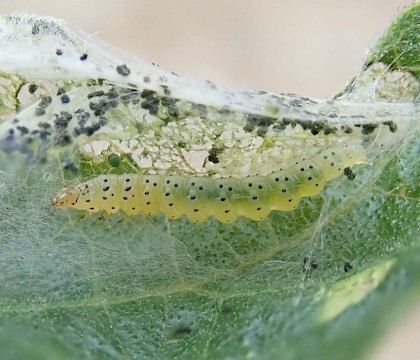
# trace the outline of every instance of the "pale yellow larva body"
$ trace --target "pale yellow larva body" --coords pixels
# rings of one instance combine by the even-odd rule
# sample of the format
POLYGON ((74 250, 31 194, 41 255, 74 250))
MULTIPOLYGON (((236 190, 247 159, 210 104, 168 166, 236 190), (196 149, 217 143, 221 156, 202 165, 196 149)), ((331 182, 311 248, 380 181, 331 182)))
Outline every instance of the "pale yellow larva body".
POLYGON ((92 213, 104 210, 111 215, 122 209, 127 215, 134 215, 141 212, 151 216, 161 212, 171 219, 177 219, 184 215, 192 221, 197 223, 205 221, 211 216, 224 223, 232 223, 241 215, 256 221, 264 220, 271 211, 292 211, 297 207, 301 198, 319 194, 323 189, 326 182, 342 174, 345 168, 364 162, 364 155, 362 149, 332 147, 317 154, 310 159, 300 161, 289 168, 276 171, 266 176, 250 176, 239 179, 231 177, 219 178, 192 176, 126 174, 122 175, 102 175, 74 187, 70 186, 62 189, 52 203, 54 208, 66 208, 71 207, 92 213))

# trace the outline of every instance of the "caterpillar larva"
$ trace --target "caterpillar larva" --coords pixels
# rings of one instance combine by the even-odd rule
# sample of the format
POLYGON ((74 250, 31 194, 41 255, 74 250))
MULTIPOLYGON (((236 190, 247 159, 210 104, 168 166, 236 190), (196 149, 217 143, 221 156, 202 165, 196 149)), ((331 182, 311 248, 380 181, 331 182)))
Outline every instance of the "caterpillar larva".
POLYGON ((173 220, 185 215, 192 221, 197 223, 205 221, 211 216, 224 223, 234 222, 240 215, 256 221, 264 220, 272 210, 287 211, 294 210, 302 197, 318 195, 323 189, 325 182, 338 176, 346 169, 356 164, 364 162, 363 152, 356 147, 340 149, 335 147, 319 152, 310 159, 303 160, 288 169, 282 169, 265 176, 250 176, 239 179, 231 177, 219 178, 192 176, 123 174, 125 175, 103 175, 76 186, 67 186, 61 190, 51 203, 54 208, 74 208, 92 213, 103 210, 110 214, 123 210, 128 216, 141 212, 151 215, 161 212, 173 220))

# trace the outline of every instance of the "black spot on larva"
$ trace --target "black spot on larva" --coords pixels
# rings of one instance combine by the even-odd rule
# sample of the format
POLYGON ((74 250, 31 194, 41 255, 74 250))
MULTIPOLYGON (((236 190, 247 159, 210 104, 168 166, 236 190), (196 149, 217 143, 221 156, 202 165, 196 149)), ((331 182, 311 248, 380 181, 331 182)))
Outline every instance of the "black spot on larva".
POLYGON ((172 203, 167 204, 171 207, 175 204, 173 203, 172 203))
POLYGON ((60 56, 63 55, 63 51, 60 49, 56 49, 56 55, 60 56))
POLYGON ((149 179, 145 179, 145 183, 147 184, 151 181, 149 179))
POLYGON ((88 56, 88 54, 84 53, 80 56, 80 60, 83 61, 87 60, 88 56))
POLYGON ((194 212, 199 212, 199 209, 194 209, 194 212))
POLYGON ((252 187, 254 185, 252 183, 248 183, 248 187, 252 187))
POLYGON ((124 196, 123 195, 123 200, 128 200, 128 197, 124 196))
POLYGON ((228 213, 230 212, 230 210, 226 210, 223 212, 228 213))
POLYGON ((389 128, 390 132, 395 133, 398 129, 397 124, 396 124, 392 121, 386 121, 384 122, 383 123, 383 124, 389 126, 389 128))
POLYGON ((94 207, 90 207, 90 210, 94 210, 94 207))
POLYGON ((279 182, 280 178, 279 180, 279 177, 276 177, 275 180, 277 182, 279 182))
POLYGON ((165 194, 166 198, 168 196, 170 196, 170 192, 166 192, 165 194))
POLYGON ((166 180, 165 182, 166 184, 170 184, 170 180, 166 180))
POLYGON ((104 196, 102 198, 103 200, 107 200, 108 198, 104 196))
POLYGON ((149 191, 145 191, 144 194, 145 195, 149 195, 151 193, 149 191))
POLYGON ((230 185, 228 188, 228 191, 233 191, 233 189, 230 185))
POLYGON ((353 268, 353 266, 347 261, 345 261, 344 264, 343 268, 345 272, 348 272, 352 270, 353 268))
POLYGON ((203 186, 199 186, 199 190, 203 190, 203 186))
POLYGON ((123 189, 126 191, 130 191, 132 187, 130 186, 128 186, 123 189))
POLYGON ((92 200, 88 199, 87 198, 86 203, 88 203, 92 200))
POLYGON ((223 188, 223 184, 219 184, 218 188, 219 187, 221 190, 223 188))
POLYGON ((30 84, 28 88, 28 90, 30 94, 34 94, 38 88, 38 85, 36 84, 30 84))
POLYGON ((222 198, 224 197, 220 198, 220 201, 224 202, 225 200, 226 202, 226 198, 222 198))
POLYGON ((346 167, 345 169, 344 167, 344 174, 348 179, 352 181, 353 180, 354 180, 356 176, 355 175, 353 171, 352 171, 350 167, 346 167))
POLYGON ((257 196, 253 196, 252 198, 253 200, 257 200, 259 198, 257 196))
POLYGON ((110 187, 109 186, 105 186, 104 188, 103 186, 103 191, 108 191, 110 187))
POLYGON ((259 184, 258 187, 258 189, 263 189, 263 185, 261 184, 259 184))
POLYGON ((128 178, 124 180, 127 182, 130 182, 130 178, 128 178))
POLYGON ((149 201, 145 203, 147 204, 145 205, 151 205, 151 202, 149 201))
POLYGON ((127 64, 121 64, 123 65, 118 65, 116 68, 117 73, 124 76, 128 76, 131 72, 129 68, 125 65, 127 64))
POLYGON ((287 190, 286 189, 282 189, 282 192, 285 193, 286 193, 287 190))
POLYGON ((179 185, 180 184, 176 183, 175 182, 174 187, 178 187, 179 185))
POLYGON ((190 196, 190 200, 195 200, 196 198, 196 196, 192 195, 190 196))
POLYGON ((159 185, 155 182, 153 184, 153 186, 157 187, 155 186, 159 185))
POLYGON ((284 177, 285 181, 289 181, 289 177, 285 177, 285 179, 284 177))

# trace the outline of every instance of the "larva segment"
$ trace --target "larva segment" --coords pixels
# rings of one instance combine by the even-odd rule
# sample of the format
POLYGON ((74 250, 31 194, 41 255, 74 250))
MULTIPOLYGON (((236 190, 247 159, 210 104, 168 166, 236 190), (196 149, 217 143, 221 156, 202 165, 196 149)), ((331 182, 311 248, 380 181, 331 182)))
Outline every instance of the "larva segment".
POLYGON ((162 178, 161 183, 162 190, 160 196, 160 203, 161 211, 167 216, 171 219, 177 219, 186 214, 185 205, 186 202, 185 197, 185 186, 186 178, 181 176, 168 176, 162 178))
POLYGON ((116 213, 120 208, 120 200, 122 196, 121 178, 112 175, 108 176, 105 175, 98 177, 96 183, 94 183, 93 191, 97 199, 97 206, 104 210, 110 214, 116 213))
POLYGON ((121 195, 119 199, 119 208, 124 211, 128 215, 133 215, 139 213, 141 210, 139 204, 140 197, 137 191, 139 176, 132 174, 125 174, 120 176, 114 176, 115 180, 113 181, 119 181, 116 179, 120 179, 120 183, 118 184, 121 188, 121 195))
POLYGON ((185 214, 191 221, 198 223, 205 221, 211 214, 212 204, 209 202, 212 197, 212 190, 214 186, 213 182, 214 180, 208 177, 190 177, 185 179, 185 186, 182 194, 181 205, 184 208, 185 214))
POLYGON ((271 198, 273 194, 272 190, 273 186, 269 178, 261 176, 250 176, 239 180, 239 187, 240 195, 238 198, 239 214, 257 221, 264 219, 268 215, 271 210, 271 198))
POLYGON ((208 187, 207 193, 208 195, 208 213, 221 222, 228 223, 234 222, 240 214, 241 204, 240 196, 241 190, 238 179, 232 178, 219 178, 214 180, 212 185, 208 187))
POLYGON ((138 210, 136 206, 133 211, 142 212, 148 215, 154 215, 160 211, 161 211, 161 197, 160 195, 162 191, 161 185, 161 181, 162 177, 158 175, 137 175, 138 181, 136 187, 136 195, 137 199, 136 201, 138 208, 138 210))
POLYGON ((290 171, 282 171, 275 172, 267 176, 271 181, 273 185, 271 186, 274 190, 271 197, 271 210, 287 211, 291 211, 297 208, 300 201, 301 196, 299 192, 299 187, 303 187, 303 184, 300 184, 299 178, 294 172, 290 171))
POLYGON ((228 223, 234 222, 240 215, 256 221, 264 220, 272 210, 289 211, 296 209, 301 198, 319 194, 327 181, 342 174, 344 169, 365 161, 362 149, 353 147, 344 149, 332 148, 320 152, 311 158, 299 162, 287 169, 274 172, 266 176, 249 176, 241 179, 229 178, 194 177, 127 174, 121 175, 102 175, 76 187, 68 186, 61 190, 52 202, 52 206, 58 208, 72 207, 93 213, 102 210, 112 214, 121 209, 131 216, 141 212, 151 216, 161 211, 171 219, 177 219, 184 215, 194 222, 202 222, 213 216, 221 222, 228 223))

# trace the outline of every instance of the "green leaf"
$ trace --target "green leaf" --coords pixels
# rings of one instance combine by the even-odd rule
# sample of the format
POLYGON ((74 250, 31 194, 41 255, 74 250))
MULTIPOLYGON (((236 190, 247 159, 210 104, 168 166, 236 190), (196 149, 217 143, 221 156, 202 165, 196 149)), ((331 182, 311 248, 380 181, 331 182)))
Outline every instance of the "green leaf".
POLYGON ((371 50, 367 58, 367 65, 377 62, 382 62, 387 64, 393 69, 399 69, 409 71, 419 77, 420 73, 420 5, 419 3, 409 8, 398 17, 381 37, 371 50))
MULTIPOLYGON (((151 217, 140 215, 126 219, 121 213, 101 219, 101 213, 80 219, 81 213, 74 210, 53 210, 49 203, 63 183, 63 161, 68 155, 66 148, 52 147, 44 163, 28 157, 30 150, 43 148, 29 144, 23 149, 3 146, 0 155, 0 344, 2 359, 38 358, 43 359, 139 358, 144 359, 248 358, 317 359, 333 358, 348 359, 364 357, 400 316, 419 300, 420 286, 420 138, 418 125, 398 144, 376 154, 371 163, 356 166, 354 182, 342 176, 330 182, 319 196, 302 200, 298 209, 292 212, 273 212, 261 223, 242 218, 232 224, 222 224, 213 219, 196 225, 184 218, 171 222, 162 215, 151 217)), ((126 171, 133 165, 133 159, 106 154, 103 167, 82 157, 81 175, 126 171)), ((418 24, 419 5, 415 5, 407 11, 418 15, 409 17, 418 24)))

